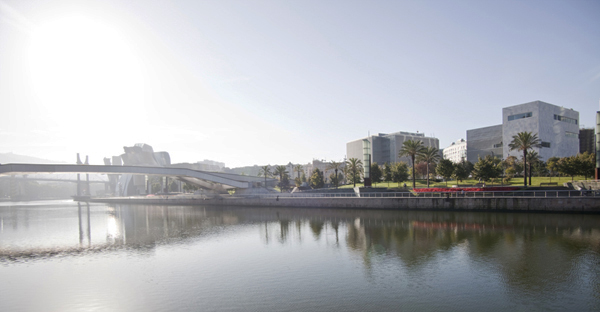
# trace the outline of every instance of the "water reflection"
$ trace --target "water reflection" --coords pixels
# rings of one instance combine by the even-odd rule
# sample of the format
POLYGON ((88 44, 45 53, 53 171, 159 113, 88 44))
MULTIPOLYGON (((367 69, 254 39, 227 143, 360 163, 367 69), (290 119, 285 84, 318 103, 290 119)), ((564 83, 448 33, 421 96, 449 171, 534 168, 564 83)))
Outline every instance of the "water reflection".
MULTIPOLYGON (((164 263, 151 262, 161 266, 161 272, 180 265, 187 268, 201 260, 203 264, 184 272, 190 274, 204 267, 213 269, 204 272, 201 278, 224 287, 236 287, 222 282, 232 279, 255 280, 254 272, 259 272, 271 283, 283 275, 302 281, 313 272, 331 279, 325 284, 339 281, 336 287, 351 287, 344 279, 363 274, 367 283, 355 288, 364 293, 365 286, 382 284, 414 295, 425 289, 437 289, 429 294, 438 298, 435 307, 441 307, 458 284, 467 292, 482 294, 481 288, 489 288, 497 303, 535 299, 539 302, 551 302, 557 309, 573 307, 572 300, 583 295, 583 307, 594 309, 598 307, 600 288, 600 216, 550 214, 340 210, 267 208, 213 208, 205 207, 94 205, 68 203, 61 205, 0 206, 0 262, 5 267, 18 266, 25 262, 58 264, 53 259, 119 254, 153 256, 162 245, 175 255, 190 248, 190 258, 172 259, 164 263), (231 259, 247 258, 252 270, 239 269, 236 262, 231 262, 235 275, 217 269, 231 259), (301 268, 296 275, 286 275, 293 266, 301 268)), ((278 289, 289 294, 280 284, 266 292, 269 296, 278 289)), ((386 299, 374 288, 371 298, 386 299)), ((418 307, 421 301, 414 301, 414 307, 418 307)), ((469 307, 478 308, 476 301, 469 307)), ((506 310, 515 307, 504 304, 506 310)), ((195 286, 195 279, 187 281, 195 286)))
POLYGON ((577 255, 584 251, 600 252, 600 217, 595 215, 566 215, 552 214, 439 212, 375 211, 348 211, 340 210, 255 208, 251 209, 224 209, 200 207, 140 206, 112 206, 77 204, 77 217, 73 218, 69 210, 43 207, 3 207, 0 212, 3 256, 9 250, 21 250, 25 247, 73 247, 68 238, 72 220, 77 224, 78 247, 96 247, 102 245, 150 246, 155 244, 172 242, 219 231, 225 227, 243 224, 261 224, 265 244, 276 242, 284 244, 293 236, 300 242, 307 239, 322 241, 332 234, 335 238, 335 245, 339 244, 340 235, 345 238, 347 248, 354 252, 367 254, 376 253, 394 254, 409 266, 423 264, 422 259, 467 242, 469 252, 475 255, 493 255, 500 250, 510 249, 513 255, 526 255, 530 247, 541 242, 568 250, 570 254, 577 255), (310 236, 302 235, 305 227, 309 228, 310 236))

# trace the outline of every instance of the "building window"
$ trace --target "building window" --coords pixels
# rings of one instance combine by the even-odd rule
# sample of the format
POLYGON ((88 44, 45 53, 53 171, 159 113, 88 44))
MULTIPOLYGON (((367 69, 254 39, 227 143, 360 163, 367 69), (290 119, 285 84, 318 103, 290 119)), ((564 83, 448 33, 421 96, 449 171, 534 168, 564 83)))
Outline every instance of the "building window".
POLYGON ((549 148, 551 147, 551 143, 549 142, 541 142, 541 146, 545 148, 549 148))
POLYGON ((568 132, 568 131, 564 134, 566 134, 566 137, 577 138, 578 138, 578 134, 576 133, 568 132))
POLYGON ((524 113, 513 115, 508 116, 508 121, 512 121, 513 120, 527 118, 532 117, 532 112, 526 112, 528 113, 524 113))
POLYGON ((578 123, 577 119, 575 119, 563 116, 557 115, 555 113, 554 118, 554 120, 562 121, 565 122, 577 125, 578 123))

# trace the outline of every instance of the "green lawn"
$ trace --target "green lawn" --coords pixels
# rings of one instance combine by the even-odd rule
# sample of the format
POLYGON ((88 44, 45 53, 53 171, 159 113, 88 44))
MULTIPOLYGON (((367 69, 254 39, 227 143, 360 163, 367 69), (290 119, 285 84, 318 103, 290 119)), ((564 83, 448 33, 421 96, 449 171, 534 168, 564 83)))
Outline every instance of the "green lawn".
MULTIPOLYGON (((566 182, 571 182, 571 177, 532 177, 532 187, 539 187, 541 183, 545 183, 554 182, 558 183, 558 186, 562 186, 566 182)), ((508 184, 501 184, 500 180, 492 182, 487 182, 485 186, 499 186, 503 185, 518 186, 523 186, 523 177, 512 178, 508 184)), ((468 179, 457 183, 457 180, 448 181, 447 186, 450 187, 457 184, 464 185, 474 185, 480 182, 475 179, 468 179)), ((384 182, 380 183, 375 183, 372 187, 382 187, 397 188, 399 183, 392 182, 384 182)), ((436 182, 430 179, 430 187, 446 187, 446 182, 436 182)), ((416 181, 416 188, 422 188, 427 187, 427 183, 426 180, 418 179, 416 181)), ((405 182, 408 188, 412 188, 412 181, 411 180, 400 183, 401 188, 405 182)), ((574 181, 585 180, 584 176, 576 176, 574 181)), ((353 184, 340 186, 340 188, 354 188, 353 184)), ((357 183, 356 186, 362 187, 363 183, 357 183)))

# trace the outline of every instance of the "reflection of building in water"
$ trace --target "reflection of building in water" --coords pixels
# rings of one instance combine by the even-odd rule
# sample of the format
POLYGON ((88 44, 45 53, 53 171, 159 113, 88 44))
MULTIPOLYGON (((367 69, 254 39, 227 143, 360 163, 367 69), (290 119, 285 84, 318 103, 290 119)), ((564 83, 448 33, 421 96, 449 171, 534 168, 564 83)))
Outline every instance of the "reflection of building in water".
POLYGON ((159 244, 184 244, 189 240, 196 242, 199 237, 217 240, 237 235, 257 235, 253 238, 265 244, 316 244, 346 251, 359 257, 367 269, 381 265, 396 266, 415 276, 432 267, 460 265, 459 261, 477 262, 491 269, 493 274, 501 276, 501 282, 517 290, 551 293, 553 288, 573 285, 565 272, 589 270, 595 275, 589 255, 600 253, 600 216, 491 213, 335 210, 270 208, 215 208, 164 206, 92 206, 92 213, 89 206, 79 205, 79 216, 72 216, 70 225, 56 217, 57 209, 43 210, 45 214, 30 218, 31 209, 0 209, 0 217, 3 221, 2 235, 3 243, 0 247, 0 262, 74 254, 91 249, 95 252, 111 252, 120 248, 127 248, 141 253, 150 252, 159 244), (11 239, 22 240, 23 236, 36 245, 16 250, 11 239), (58 239, 42 237, 48 233, 28 230, 37 226, 50 227, 58 239), (547 275, 558 276, 548 284, 547 275), (75 238, 78 224, 79 241, 75 238))
POLYGON ((167 240, 181 240, 189 237, 200 236, 206 234, 213 234, 222 230, 227 226, 243 223, 239 215, 232 213, 224 212, 219 209, 207 209, 203 207, 157 206, 139 206, 118 205, 109 208, 109 217, 107 223, 107 244, 123 244, 137 246, 152 246, 157 243, 167 240))

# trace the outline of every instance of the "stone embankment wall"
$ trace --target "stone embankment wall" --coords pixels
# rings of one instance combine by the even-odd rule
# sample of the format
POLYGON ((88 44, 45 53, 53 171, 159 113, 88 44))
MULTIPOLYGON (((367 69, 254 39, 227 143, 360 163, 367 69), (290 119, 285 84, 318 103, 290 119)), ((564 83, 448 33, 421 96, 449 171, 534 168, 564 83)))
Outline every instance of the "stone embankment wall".
POLYGON ((582 181, 578 181, 572 182, 573 186, 578 186, 579 188, 583 188, 582 187, 589 190, 600 190, 600 180, 584 180, 582 181))
POLYGON ((268 207, 334 208, 357 209, 440 210, 472 210, 495 211, 536 211, 559 212, 587 212, 600 213, 600 197, 583 197, 545 198, 508 197, 500 198, 422 198, 415 197, 409 198, 282 198, 218 198, 204 199, 200 198, 194 199, 188 198, 180 199, 176 197, 166 198, 111 198, 93 199, 90 201, 107 203, 130 204, 177 205, 235 206, 268 207))

